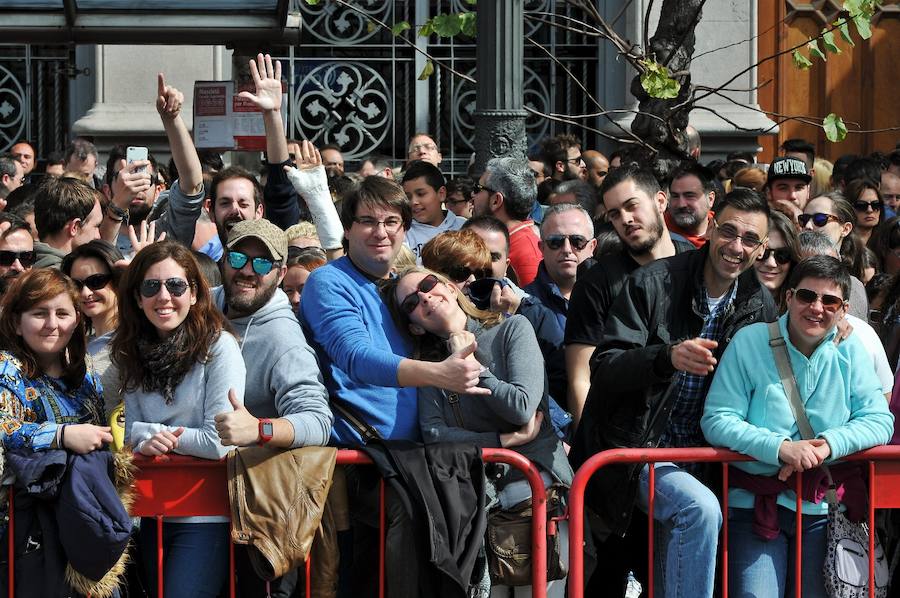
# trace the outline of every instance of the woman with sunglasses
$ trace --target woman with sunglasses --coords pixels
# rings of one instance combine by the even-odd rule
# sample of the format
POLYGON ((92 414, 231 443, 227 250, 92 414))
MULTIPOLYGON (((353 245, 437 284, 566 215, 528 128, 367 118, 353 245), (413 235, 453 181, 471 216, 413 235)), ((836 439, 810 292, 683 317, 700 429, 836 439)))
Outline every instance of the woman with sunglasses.
POLYGON ((79 292, 78 306, 84 318, 88 334, 87 350, 93 361, 94 368, 100 376, 104 390, 105 417, 109 418, 112 411, 121 401, 118 382, 118 371, 111 364, 109 345, 118 323, 118 305, 116 291, 122 271, 113 264, 124 259, 121 252, 111 243, 101 240, 94 240, 76 248, 63 259, 60 270, 71 278, 79 292))
MULTIPOLYGON (((756 323, 739 330, 722 357, 704 405, 701 427, 709 443, 751 456, 757 461, 733 464, 729 478, 729 594, 738 596, 783 597, 793 572, 796 521, 795 472, 805 472, 802 502, 802 584, 804 597, 825 597, 823 570, 828 505, 818 493, 829 485, 819 466, 827 461, 834 477, 849 498, 854 490, 866 491, 861 472, 832 464, 845 456, 887 442, 893 431, 893 419, 864 345, 855 334, 836 345, 836 323, 846 314, 850 277, 846 266, 833 256, 814 256, 800 262, 790 275, 786 297, 787 311, 778 321, 800 397, 813 430, 813 439, 802 439, 771 348, 768 324, 756 323)), ((865 505, 858 513, 864 517, 865 505)))
POLYGON ((799 261, 799 248, 795 225, 781 212, 772 211, 770 221, 770 226, 767 247, 754 264, 758 281, 771 292, 780 313, 785 309, 785 283, 792 267, 799 261))
MULTIPOLYGON (((220 443, 213 418, 243 402, 245 367, 238 345, 223 314, 213 305, 209 289, 190 250, 176 241, 162 241, 141 249, 130 264, 119 287, 119 326, 112 342, 113 362, 119 369, 125 399, 126 439, 140 455, 153 456, 174 453, 209 459, 223 459, 228 449, 220 443)), ((227 577, 229 529, 226 517, 192 517, 164 519, 163 526, 165 596, 216 596, 227 577)), ((156 587, 156 522, 146 518, 141 525, 138 540, 145 570, 152 587, 156 587)))
POLYGON ((885 219, 884 203, 877 183, 869 179, 856 179, 849 182, 845 189, 845 196, 852 206, 856 213, 856 231, 864 245, 868 245, 874 233, 885 219))
MULTIPOLYGON (((546 485, 558 484, 569 487, 573 474, 561 442, 552 429, 547 413, 548 409, 546 376, 540 360, 535 364, 539 350, 533 329, 523 316, 505 318, 500 314, 478 310, 458 289, 442 276, 424 269, 412 268, 386 283, 382 291, 390 312, 401 330, 408 330, 415 340, 418 358, 435 361, 443 359, 455 349, 477 341, 478 349, 468 358, 480 362, 483 367, 479 385, 492 391, 488 396, 458 395, 432 387, 420 388, 418 401, 420 429, 425 443, 458 442, 474 444, 481 447, 505 447, 520 452, 538 466, 546 485)), ((519 473, 512 470, 496 482, 501 508, 509 509, 530 497, 529 486, 519 473)), ((565 580, 548 583, 548 597, 564 596, 565 580)), ((568 528, 560 525, 561 540, 564 547, 568 528)), ((516 596, 531 595, 529 587, 520 589, 516 596)))

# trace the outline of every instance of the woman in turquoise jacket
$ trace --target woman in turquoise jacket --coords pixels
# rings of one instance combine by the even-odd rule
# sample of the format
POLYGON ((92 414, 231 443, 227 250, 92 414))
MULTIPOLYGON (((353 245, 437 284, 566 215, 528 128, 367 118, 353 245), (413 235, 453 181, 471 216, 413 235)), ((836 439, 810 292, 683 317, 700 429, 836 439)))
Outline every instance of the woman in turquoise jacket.
MULTIPOLYGON (((729 494, 729 592, 735 596, 783 597, 786 587, 793 587, 796 505, 793 473, 817 468, 845 456, 889 441, 894 424, 869 355, 855 334, 839 344, 834 343, 836 323, 847 313, 850 281, 847 267, 833 257, 817 256, 803 261, 792 271, 785 297, 788 311, 778 321, 801 397, 816 438, 803 441, 779 376, 766 324, 758 323, 739 330, 723 356, 705 403, 701 426, 708 442, 752 456, 756 462, 734 464, 729 494), (765 518, 762 497, 767 494, 778 506, 765 518)), ((826 501, 803 500, 803 560, 802 581, 804 597, 825 596, 822 573, 825 554, 826 501)), ((807 473, 808 479, 822 470, 807 473)))

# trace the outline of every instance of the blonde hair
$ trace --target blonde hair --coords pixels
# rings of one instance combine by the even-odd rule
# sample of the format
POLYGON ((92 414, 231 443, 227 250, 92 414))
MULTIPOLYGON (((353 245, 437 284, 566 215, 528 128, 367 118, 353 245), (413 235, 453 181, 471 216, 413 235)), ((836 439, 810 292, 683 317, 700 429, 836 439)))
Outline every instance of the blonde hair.
POLYGON ((823 158, 816 158, 814 162, 814 171, 810 191, 810 199, 831 191, 832 190, 831 181, 834 166, 831 162, 823 158))
POLYGON ((294 240, 299 238, 318 239, 317 229, 313 223, 306 221, 302 221, 291 226, 285 230, 285 236, 289 243, 294 240))

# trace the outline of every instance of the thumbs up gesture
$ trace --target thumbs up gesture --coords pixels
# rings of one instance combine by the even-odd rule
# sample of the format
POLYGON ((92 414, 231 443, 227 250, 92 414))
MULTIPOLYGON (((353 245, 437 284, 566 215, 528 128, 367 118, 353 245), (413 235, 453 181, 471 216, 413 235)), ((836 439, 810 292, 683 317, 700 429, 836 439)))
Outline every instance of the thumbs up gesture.
POLYGON ((259 420, 249 412, 238 398, 234 389, 229 389, 228 398, 233 411, 221 413, 215 416, 216 431, 223 446, 246 446, 256 443, 259 437, 259 420))

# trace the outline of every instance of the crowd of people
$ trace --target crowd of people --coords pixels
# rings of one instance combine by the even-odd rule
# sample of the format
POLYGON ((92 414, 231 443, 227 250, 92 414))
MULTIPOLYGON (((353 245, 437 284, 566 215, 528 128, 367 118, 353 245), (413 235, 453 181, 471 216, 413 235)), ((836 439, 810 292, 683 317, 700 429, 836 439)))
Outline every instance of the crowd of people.
MULTIPOLYGON (((483 171, 446 179, 437 141, 425 132, 411 136, 406 161, 370 154, 350 173, 339 148, 286 139, 282 122, 280 64, 261 54, 249 64, 256 90, 242 94, 260 110, 266 131, 266 156, 259 173, 224 164, 219 154, 196 150, 181 115, 185 97, 159 74, 156 106, 168 140, 172 161, 128 160, 125 146, 114 147, 103 169, 93 143, 76 138, 61 157, 38 161, 39 149, 22 140, 0 158, 0 428, 7 456, 116 452, 221 459, 234 447, 387 446, 387 460, 406 472, 407 445, 513 449, 535 463, 547 488, 566 492, 579 465, 601 450, 624 447, 726 447, 756 459, 733 467, 726 514, 716 473, 694 462, 603 467, 589 483, 591 586, 598 595, 623 596, 628 573, 646 580, 646 531, 639 530, 652 501, 657 525, 655 584, 659 596, 714 596, 722 516, 730 518, 729 591, 735 595, 782 596, 792 585, 797 475, 893 439, 900 337, 900 150, 826 161, 806 140, 788 139, 767 166, 745 152, 703 165, 698 142, 676 167, 665 170, 646 150, 628 145, 606 156, 566 133, 540 141, 532 155, 492 158, 483 171), (781 338, 815 436, 806 439, 795 419, 771 340, 781 338)), ((492 567, 484 520, 469 511, 509 512, 530 500, 530 486, 514 469, 486 468, 487 483, 467 478, 460 454, 434 450, 435 486, 475 484, 444 527, 423 524, 403 483, 386 484, 387 596, 529 596, 531 587, 505 583, 492 567), (453 567, 438 559, 438 547, 453 554, 453 567)), ((315 596, 369 596, 378 593, 379 478, 367 468, 350 466, 337 471, 331 493, 340 547, 340 573, 315 596)), ((165 518, 162 531, 165 596, 219 596, 228 575, 229 527, 225 517, 165 518)), ((827 505, 814 493, 802 496, 804 596, 826 596, 821 573, 827 505)), ((119 568, 106 595, 138 595, 136 588, 156 589, 158 535, 153 519, 136 524, 137 573, 129 583, 119 568)), ((237 547, 238 590, 241 596, 301 596, 297 570, 267 582, 256 574, 247 551, 237 547)), ((566 596, 565 572, 548 584, 548 597, 566 596)), ((847 487, 864 482, 851 471, 836 480, 847 487)), ((561 521, 556 533, 567 548, 568 522, 561 521)))

